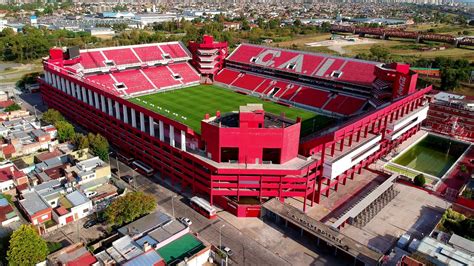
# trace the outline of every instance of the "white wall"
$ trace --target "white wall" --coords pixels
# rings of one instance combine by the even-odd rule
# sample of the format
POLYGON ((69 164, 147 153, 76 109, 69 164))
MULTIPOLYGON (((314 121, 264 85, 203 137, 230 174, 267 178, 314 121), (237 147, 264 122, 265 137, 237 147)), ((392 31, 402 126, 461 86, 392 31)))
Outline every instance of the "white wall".
POLYGON ((364 151, 380 141, 382 138, 381 134, 374 137, 374 138, 363 145, 337 158, 330 162, 324 162, 323 176, 327 178, 333 179, 344 172, 376 152, 380 147, 380 145, 377 145, 370 149, 364 152, 364 151), (364 153, 356 158, 353 158, 362 152, 364 153))

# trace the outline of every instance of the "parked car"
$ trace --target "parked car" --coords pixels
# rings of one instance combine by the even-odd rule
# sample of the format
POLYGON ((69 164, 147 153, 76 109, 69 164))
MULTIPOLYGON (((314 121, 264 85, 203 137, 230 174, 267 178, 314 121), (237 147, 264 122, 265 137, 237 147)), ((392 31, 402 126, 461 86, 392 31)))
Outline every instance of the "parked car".
POLYGON ((233 251, 228 247, 224 246, 219 247, 220 250, 224 252, 227 256, 231 257, 233 255, 233 251))
POLYGON ((91 227, 97 224, 98 222, 97 220, 93 219, 91 219, 84 223, 83 227, 86 229, 91 227))
POLYGON ((179 217, 178 220, 184 224, 188 226, 191 226, 192 225, 192 221, 188 218, 184 217, 179 217))
POLYGON ((129 175, 126 175, 121 177, 122 179, 123 180, 129 184, 133 182, 133 177, 129 175))

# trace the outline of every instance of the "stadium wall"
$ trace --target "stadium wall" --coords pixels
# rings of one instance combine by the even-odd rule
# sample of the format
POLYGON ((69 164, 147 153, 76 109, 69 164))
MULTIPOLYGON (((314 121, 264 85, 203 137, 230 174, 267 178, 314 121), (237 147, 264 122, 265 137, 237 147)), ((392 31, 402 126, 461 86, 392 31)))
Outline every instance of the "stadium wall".
POLYGON ((72 120, 91 131, 103 134, 110 142, 122 151, 151 166, 161 173, 161 177, 169 179, 172 184, 180 184, 182 190, 190 190, 194 194, 200 194, 210 198, 211 205, 215 196, 234 196, 238 199, 242 196, 250 196, 260 198, 277 197, 281 198, 297 196, 305 198, 315 190, 316 178, 320 173, 317 161, 310 161, 300 169, 265 168, 239 167, 233 168, 228 166, 220 168, 216 162, 196 155, 185 150, 192 147, 186 146, 184 150, 177 139, 173 144, 170 135, 161 136, 160 132, 166 134, 166 130, 160 131, 154 126, 154 130, 150 130, 149 122, 158 123, 160 129, 168 128, 174 131, 179 130, 183 134, 193 136, 194 132, 185 126, 118 97, 95 88, 90 84, 77 80, 62 72, 45 65, 45 77, 39 80, 42 96, 48 107, 56 109, 72 120), (135 118, 129 116, 126 123, 123 112, 126 108, 129 115, 133 113, 135 118))

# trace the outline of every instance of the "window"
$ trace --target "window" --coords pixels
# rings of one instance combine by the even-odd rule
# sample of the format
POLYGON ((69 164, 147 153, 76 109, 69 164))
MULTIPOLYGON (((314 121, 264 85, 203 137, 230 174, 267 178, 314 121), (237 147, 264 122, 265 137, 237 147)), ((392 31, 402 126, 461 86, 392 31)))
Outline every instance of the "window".
POLYGON ((273 164, 278 164, 280 163, 281 153, 281 149, 279 148, 263 148, 262 160, 264 164, 265 163, 269 162, 273 164))
POLYGON ((87 208, 83 210, 83 214, 87 213, 89 210, 88 208, 87 208))
POLYGON ((221 162, 237 162, 238 160, 239 152, 239 148, 235 147, 222 147, 221 150, 221 162))
POLYGON ((41 219, 44 220, 49 218, 49 215, 46 214, 46 215, 41 216, 41 219))

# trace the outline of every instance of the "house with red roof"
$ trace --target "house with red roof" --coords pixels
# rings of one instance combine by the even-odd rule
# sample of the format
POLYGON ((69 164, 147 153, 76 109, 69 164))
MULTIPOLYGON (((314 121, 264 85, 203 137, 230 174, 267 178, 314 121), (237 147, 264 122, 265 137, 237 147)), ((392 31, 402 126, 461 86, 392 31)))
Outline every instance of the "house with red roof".
POLYGON ((58 251, 51 254, 47 257, 48 265, 53 265, 76 266, 83 266, 98 265, 97 263, 98 261, 91 252, 90 252, 84 247, 83 243, 77 243, 63 248, 58 251))
POLYGON ((18 169, 14 164, 9 161, 0 164, 0 193, 7 193, 12 195, 16 193, 15 188, 28 183, 28 178, 26 174, 18 169))
POLYGON ((13 222, 21 220, 17 214, 6 198, 4 197, 0 194, 0 224, 1 226, 5 226, 13 222))

